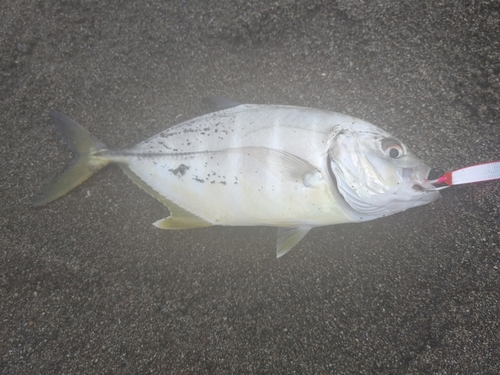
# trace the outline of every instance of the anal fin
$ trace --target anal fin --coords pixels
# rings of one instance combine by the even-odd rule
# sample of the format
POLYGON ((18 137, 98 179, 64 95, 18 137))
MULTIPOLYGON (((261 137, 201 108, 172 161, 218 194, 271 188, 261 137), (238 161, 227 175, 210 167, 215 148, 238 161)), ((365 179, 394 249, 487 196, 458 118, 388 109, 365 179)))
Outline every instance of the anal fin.
POLYGON ((200 217, 184 209, 163 196, 142 180, 125 165, 120 165, 121 168, 126 175, 143 190, 164 204, 170 212, 170 216, 166 218, 157 221, 152 224, 159 228, 166 229, 184 229, 204 227, 212 225, 211 223, 200 217))
POLYGON ((286 227, 284 228, 278 228, 277 245, 277 258, 281 257, 294 247, 306 234, 310 231, 311 227, 286 227))
POLYGON ((172 203, 169 203, 167 206, 171 214, 169 217, 156 221, 153 225, 159 228, 164 229, 184 229, 197 228, 209 226, 212 224, 205 220, 187 211, 172 203))

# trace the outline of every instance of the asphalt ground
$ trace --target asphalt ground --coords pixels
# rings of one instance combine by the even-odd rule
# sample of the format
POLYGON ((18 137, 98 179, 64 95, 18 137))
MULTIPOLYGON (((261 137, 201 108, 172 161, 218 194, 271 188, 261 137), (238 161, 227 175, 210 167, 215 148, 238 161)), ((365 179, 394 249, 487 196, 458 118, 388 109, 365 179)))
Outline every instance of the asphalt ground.
POLYGON ((435 203, 364 224, 341 225, 314 229, 286 257, 275 259, 275 228, 216 227, 183 231, 161 231, 150 224, 168 214, 164 207, 135 186, 117 167, 108 167, 81 186, 49 206, 34 209, 30 199, 74 157, 54 131, 46 110, 56 109, 75 119, 113 148, 128 147, 178 122, 204 113, 203 96, 219 95, 243 102, 309 106, 334 110, 373 122, 401 139, 438 173, 500 158, 500 4, 495 1, 244 1, 72 1, 2 0, 0 7, 0 271, 0 374, 496 374, 500 373, 500 183, 496 181, 449 188, 435 203))

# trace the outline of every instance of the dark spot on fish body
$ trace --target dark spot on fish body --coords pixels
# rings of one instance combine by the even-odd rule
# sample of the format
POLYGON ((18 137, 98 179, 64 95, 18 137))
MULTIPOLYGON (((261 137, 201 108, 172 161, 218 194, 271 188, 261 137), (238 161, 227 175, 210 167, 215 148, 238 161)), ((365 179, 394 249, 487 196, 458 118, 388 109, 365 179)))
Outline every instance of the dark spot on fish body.
POLYGON ((170 133, 167 131, 168 132, 163 132, 158 135, 162 138, 167 138, 171 136, 173 136, 179 134, 178 132, 170 133))
POLYGON ((206 182, 202 179, 200 179, 196 177, 192 179, 196 181, 202 183, 206 182))
POLYGON ((226 185, 226 183, 227 182, 223 181, 218 182, 221 184, 226 185))
POLYGON ((175 175, 179 177, 182 177, 190 167, 183 164, 181 164, 175 169, 169 169, 169 171, 173 173, 175 175))

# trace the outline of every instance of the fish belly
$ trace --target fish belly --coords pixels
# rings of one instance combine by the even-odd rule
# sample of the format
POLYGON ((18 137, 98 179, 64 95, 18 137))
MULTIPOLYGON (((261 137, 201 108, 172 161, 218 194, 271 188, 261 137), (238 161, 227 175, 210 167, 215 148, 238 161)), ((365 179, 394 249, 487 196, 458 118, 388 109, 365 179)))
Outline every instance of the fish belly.
POLYGON ((128 168, 146 184, 163 197, 195 215, 215 225, 229 225, 242 226, 263 225, 283 227, 298 226, 318 226, 350 222, 354 221, 344 211, 332 192, 327 180, 323 178, 312 186, 306 186, 301 176, 293 177, 288 173, 271 168, 260 160, 246 154, 229 152, 208 153, 185 158, 156 157, 134 158, 128 162, 128 168))

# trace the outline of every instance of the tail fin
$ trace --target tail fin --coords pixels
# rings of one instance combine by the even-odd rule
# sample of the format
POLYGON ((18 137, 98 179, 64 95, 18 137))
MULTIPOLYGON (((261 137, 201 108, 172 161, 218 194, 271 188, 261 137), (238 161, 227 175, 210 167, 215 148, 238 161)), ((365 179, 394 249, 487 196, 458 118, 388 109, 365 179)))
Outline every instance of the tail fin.
POLYGON ((65 115, 56 111, 48 111, 57 132, 66 142, 71 150, 76 154, 77 158, 58 176, 51 182, 44 186, 40 194, 34 197, 32 202, 33 206, 41 206, 49 203, 61 197, 82 183, 96 172, 101 169, 110 162, 104 158, 97 156, 96 153, 107 149, 106 145, 90 134, 87 130, 65 115))

